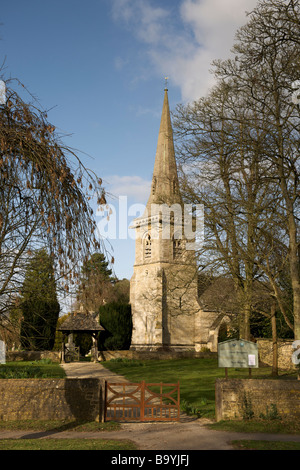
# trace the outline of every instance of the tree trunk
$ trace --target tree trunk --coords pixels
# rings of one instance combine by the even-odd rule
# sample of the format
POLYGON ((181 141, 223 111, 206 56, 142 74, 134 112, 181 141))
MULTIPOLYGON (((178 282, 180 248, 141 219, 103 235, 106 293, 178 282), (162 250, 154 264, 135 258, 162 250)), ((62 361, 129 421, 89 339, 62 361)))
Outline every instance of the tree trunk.
MULTIPOLYGON (((296 241, 296 235, 294 235, 294 231, 295 230, 291 230, 293 235, 293 240, 290 244, 290 269, 291 279, 293 294, 293 302, 294 324, 294 336, 295 340, 300 340, 300 291, 299 266, 298 249, 296 241)), ((292 228, 294 229, 294 224, 292 228)))
POLYGON ((276 315, 276 308, 275 303, 274 303, 271 308, 271 317, 272 337, 272 344, 273 348, 272 349, 273 353, 272 368, 272 376, 278 376, 278 345, 277 336, 276 315))
POLYGON ((244 339, 245 340, 250 341, 250 322, 251 306, 249 305, 245 305, 242 313, 240 316, 240 328, 239 335, 240 339, 244 339))

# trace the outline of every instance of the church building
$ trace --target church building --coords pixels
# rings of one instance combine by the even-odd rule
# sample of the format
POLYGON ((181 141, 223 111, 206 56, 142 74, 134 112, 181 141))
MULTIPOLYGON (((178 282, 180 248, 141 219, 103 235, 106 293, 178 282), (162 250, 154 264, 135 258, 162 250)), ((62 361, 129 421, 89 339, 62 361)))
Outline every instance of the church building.
POLYGON ((168 90, 165 88, 163 106, 159 131, 150 196, 144 214, 135 220, 133 226, 136 232, 136 246, 134 272, 130 282, 130 301, 132 309, 133 330, 132 334, 131 349, 152 351, 161 349, 180 351, 199 351, 207 339, 202 337, 200 325, 201 309, 198 300, 197 277, 197 270, 195 252, 191 247, 191 240, 186 238, 184 224, 184 205, 180 194, 168 97, 168 90))

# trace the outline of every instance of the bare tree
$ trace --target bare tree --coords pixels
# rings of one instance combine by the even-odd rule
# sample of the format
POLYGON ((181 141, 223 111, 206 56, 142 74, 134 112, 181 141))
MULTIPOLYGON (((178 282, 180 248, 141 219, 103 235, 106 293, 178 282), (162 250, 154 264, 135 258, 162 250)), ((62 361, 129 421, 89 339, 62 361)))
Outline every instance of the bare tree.
POLYGON ((299 159, 300 137, 299 129, 300 119, 299 107, 292 98, 295 92, 293 85, 300 76, 300 65, 299 61, 300 51, 300 5, 299 0, 261 0, 255 10, 250 14, 248 23, 238 31, 233 51, 236 55, 235 59, 216 63, 217 76, 225 80, 234 80, 238 82, 240 91, 247 95, 249 104, 259 106, 261 111, 258 121, 258 125, 262 130, 267 127, 266 140, 269 146, 265 146, 261 158, 269 161, 275 172, 274 179, 277 183, 281 193, 282 204, 288 240, 288 261, 293 292, 294 330, 295 338, 300 338, 300 280, 299 257, 299 159))
POLYGON ((236 83, 227 83, 220 81, 207 98, 203 98, 191 105, 178 107, 175 117, 175 127, 180 148, 181 176, 183 193, 187 201, 201 203, 205 208, 205 243, 199 254, 200 260, 205 266, 213 264, 216 270, 232 277, 236 290, 240 313, 239 324, 240 336, 246 339, 250 339, 250 319, 253 306, 253 295, 254 281, 261 278, 261 271, 258 267, 262 253, 261 231, 267 226, 270 230, 270 223, 266 214, 271 215, 274 210, 274 198, 278 192, 270 177, 269 164, 261 162, 261 154, 265 135, 256 125, 256 109, 246 107, 243 97, 237 93, 236 83), (274 193, 271 199, 269 195, 272 190, 274 193))
POLYGON ((257 8, 250 14, 248 23, 238 31, 233 49, 235 59, 214 62, 217 86, 208 96, 191 105, 177 107, 175 126, 180 140, 183 184, 190 202, 202 202, 206 207, 206 249, 213 261, 232 275, 240 292, 244 313, 244 338, 249 334, 249 320, 254 278, 267 279, 289 326, 294 329, 295 338, 300 337, 299 242, 299 109, 291 98, 293 91, 292 83, 300 76, 299 55, 299 1, 264 0, 259 2, 257 8), (294 298, 294 324, 290 322, 286 314, 281 292, 278 285, 278 277, 288 262, 294 298), (274 257, 274 251, 282 255, 274 257))
POLYGON ((46 246, 54 261, 57 274, 66 290, 77 282, 81 263, 89 254, 101 246, 96 231, 96 225, 89 199, 95 196, 99 202, 103 202, 104 194, 100 179, 86 169, 74 151, 64 145, 54 126, 48 122, 46 113, 40 110, 36 101, 29 104, 21 99, 24 89, 19 93, 14 89, 16 82, 6 81, 5 99, 0 106, 0 317, 7 313, 10 306, 18 296, 28 258, 32 251, 42 246, 46 246))

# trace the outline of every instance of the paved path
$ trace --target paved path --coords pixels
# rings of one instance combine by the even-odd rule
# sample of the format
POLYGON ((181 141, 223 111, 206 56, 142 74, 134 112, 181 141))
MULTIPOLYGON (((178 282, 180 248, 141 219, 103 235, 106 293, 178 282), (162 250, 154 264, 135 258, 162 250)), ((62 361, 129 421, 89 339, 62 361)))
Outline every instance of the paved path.
MULTIPOLYGON (((240 433, 217 431, 209 429, 205 426, 211 421, 204 419, 196 419, 183 414, 179 422, 155 423, 122 423, 120 431, 106 432, 84 432, 66 431, 60 432, 0 431, 0 439, 7 438, 79 438, 122 439, 134 441, 141 450, 225 450, 232 450, 235 448, 229 443, 233 440, 244 439, 272 440, 273 441, 295 441, 300 442, 300 435, 274 435, 254 433, 240 433)), ((106 369, 99 363, 71 363, 62 365, 68 377, 96 377, 105 378, 116 382, 127 380, 123 377, 118 375, 106 369)))
POLYGON ((61 365, 65 371, 67 377, 76 377, 81 378, 92 377, 96 377, 116 382, 124 382, 128 381, 123 377, 125 376, 118 375, 104 367, 101 363, 83 362, 74 362, 70 363, 61 364, 61 365))

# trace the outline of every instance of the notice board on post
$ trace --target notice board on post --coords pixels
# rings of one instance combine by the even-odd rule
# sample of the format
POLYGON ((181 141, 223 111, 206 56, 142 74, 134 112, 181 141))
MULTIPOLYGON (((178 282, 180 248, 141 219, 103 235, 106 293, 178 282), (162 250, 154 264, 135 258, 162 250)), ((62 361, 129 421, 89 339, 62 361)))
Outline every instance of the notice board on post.
POLYGON ((258 348, 257 344, 250 341, 244 340, 228 340, 218 344, 218 366, 226 368, 258 368, 258 348))

